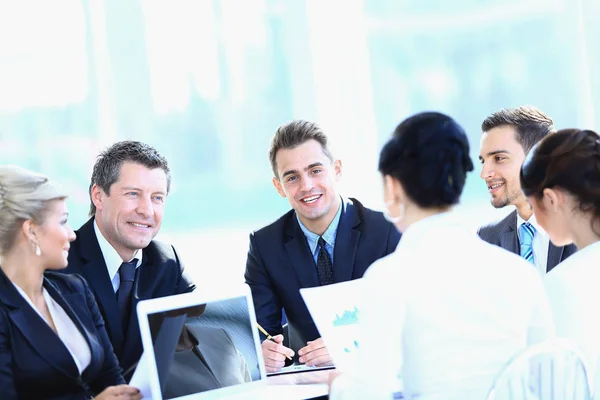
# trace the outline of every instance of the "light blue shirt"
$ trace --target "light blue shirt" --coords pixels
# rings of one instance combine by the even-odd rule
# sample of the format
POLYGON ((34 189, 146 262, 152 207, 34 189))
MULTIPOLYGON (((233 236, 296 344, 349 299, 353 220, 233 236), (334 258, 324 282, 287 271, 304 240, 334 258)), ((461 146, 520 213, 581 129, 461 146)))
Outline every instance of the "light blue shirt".
MULTIPOLYGON (((337 232, 337 230, 341 216, 342 210, 344 203, 342 199, 338 210, 334 218, 322 236, 325 242, 325 248, 329 255, 333 266, 333 253, 337 232)), ((318 246, 318 241, 320 236, 312 232, 305 227, 299 218, 297 212, 296 214, 297 220, 306 238, 314 260, 316 265, 320 246, 318 246)))

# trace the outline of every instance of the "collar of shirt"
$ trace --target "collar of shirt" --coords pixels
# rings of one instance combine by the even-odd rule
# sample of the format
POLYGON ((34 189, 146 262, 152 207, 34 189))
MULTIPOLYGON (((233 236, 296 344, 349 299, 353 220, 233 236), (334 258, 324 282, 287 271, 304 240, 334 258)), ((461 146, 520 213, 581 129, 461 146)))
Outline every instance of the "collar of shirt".
POLYGON ((447 234, 446 229, 450 228, 457 232, 457 228, 466 232, 471 232, 464 224, 461 220, 458 214, 453 211, 447 211, 441 213, 432 215, 424 218, 410 225, 403 233, 398 248, 405 250, 420 246, 423 242, 432 243, 432 236, 441 237, 447 234))
POLYGON ((544 229, 538 224, 534 214, 532 214, 528 221, 525 221, 517 212, 517 233, 519 236, 519 229, 522 224, 526 222, 529 222, 535 229, 537 235, 537 231, 538 232, 546 237, 547 235, 544 229))
MULTIPOLYGON (((93 223, 96 235, 105 263, 107 270, 115 291, 116 292, 120 284, 120 277, 118 273, 120 267, 123 261, 117 252, 104 237, 99 229, 95 220, 93 223)), ((136 266, 136 270, 142 263, 143 251, 138 250, 131 259, 135 258, 139 259, 136 266)))
MULTIPOLYGON (((326 244, 326 248, 333 262, 333 250, 335 243, 338 227, 344 205, 343 198, 336 214, 332 221, 322 236, 326 244)), ((312 232, 305 227, 296 213, 296 217, 301 229, 305 236, 314 259, 318 256, 318 240, 320 236, 312 232)))

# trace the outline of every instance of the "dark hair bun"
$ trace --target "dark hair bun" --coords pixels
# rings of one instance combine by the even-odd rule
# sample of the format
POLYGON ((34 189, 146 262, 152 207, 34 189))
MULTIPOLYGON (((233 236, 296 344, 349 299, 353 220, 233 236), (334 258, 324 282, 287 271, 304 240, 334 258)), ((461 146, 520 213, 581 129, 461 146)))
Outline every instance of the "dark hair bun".
POLYGON ((600 136, 592 130, 565 129, 549 135, 533 147, 522 166, 520 175, 522 189, 526 196, 543 197, 543 189, 557 187, 567 191, 577 198, 580 210, 585 213, 591 213, 595 216, 591 223, 600 219, 600 136))
POLYGON ((392 176, 401 182, 408 195, 422 208, 454 205, 458 202, 466 180, 466 173, 473 170, 473 164, 470 158, 468 140, 463 128, 450 117, 436 112, 425 112, 413 116, 403 121, 396 129, 393 136, 383 148, 380 157, 379 170, 382 174, 392 176))

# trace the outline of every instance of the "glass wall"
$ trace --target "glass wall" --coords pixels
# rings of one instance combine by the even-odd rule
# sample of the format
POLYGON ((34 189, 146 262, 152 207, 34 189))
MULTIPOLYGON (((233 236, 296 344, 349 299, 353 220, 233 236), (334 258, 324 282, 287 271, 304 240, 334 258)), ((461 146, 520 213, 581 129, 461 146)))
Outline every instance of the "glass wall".
MULTIPOLYGON (((0 0, 0 162, 14 163, 48 174, 69 189, 72 221, 75 228, 87 220, 89 178, 96 154, 116 140, 137 139, 154 145, 171 161, 173 184, 160 237, 174 244, 199 282, 209 274, 216 279, 243 279, 248 233, 273 221, 290 207, 273 189, 267 153, 271 135, 279 125, 293 118, 316 120, 326 129, 344 166, 343 195, 355 197, 372 208, 381 208, 380 178, 376 172, 378 150, 400 120, 421 110, 438 110, 454 116, 469 131, 474 161, 478 153, 481 120, 498 108, 534 104, 553 116, 557 127, 597 127, 598 99, 600 92, 600 4, 594 0, 465 0, 449 2, 438 0, 344 0, 169 0, 57 0, 50 2, 38 0, 0 0)), ((492 208, 478 169, 470 175, 462 205, 465 220, 474 227, 509 212, 492 208)))

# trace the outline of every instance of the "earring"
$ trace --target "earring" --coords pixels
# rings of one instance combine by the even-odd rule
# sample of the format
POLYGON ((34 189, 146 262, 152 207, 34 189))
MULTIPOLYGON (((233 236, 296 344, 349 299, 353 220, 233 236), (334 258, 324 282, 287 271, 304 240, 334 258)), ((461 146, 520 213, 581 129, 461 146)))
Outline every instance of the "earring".
POLYGON ((394 202, 388 202, 384 211, 383 212, 384 218, 389 222, 393 224, 395 224, 403 220, 405 215, 405 206, 402 202, 398 205, 399 211, 399 215, 397 216, 392 216, 389 212, 389 211, 388 207, 394 204, 392 203, 394 202))
POLYGON ((41 256, 41 250, 39 246, 39 243, 34 243, 32 240, 31 243, 32 247, 33 245, 33 250, 36 256, 41 256))

